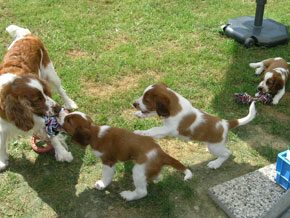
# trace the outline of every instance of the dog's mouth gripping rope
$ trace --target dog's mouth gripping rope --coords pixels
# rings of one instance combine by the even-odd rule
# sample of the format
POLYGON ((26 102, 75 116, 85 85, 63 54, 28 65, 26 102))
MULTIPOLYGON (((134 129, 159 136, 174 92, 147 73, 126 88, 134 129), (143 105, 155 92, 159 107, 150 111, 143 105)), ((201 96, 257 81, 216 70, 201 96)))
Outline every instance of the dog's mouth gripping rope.
POLYGON ((271 95, 267 93, 259 92, 258 95, 259 96, 253 97, 246 93, 235 93, 235 102, 238 103, 245 103, 243 104, 254 102, 252 101, 261 102, 264 104, 271 105, 273 100, 272 96, 271 95))
MULTIPOLYGON (((54 137, 55 136, 59 134, 61 125, 57 122, 57 120, 56 116, 43 116, 43 117, 45 121, 45 126, 44 130, 46 133, 48 138, 54 137)), ((36 140, 41 138, 37 137, 39 136, 33 136, 31 141, 31 145, 34 151, 38 153, 42 153, 47 152, 53 149, 53 147, 51 144, 46 147, 42 148, 38 147, 36 144, 36 140)), ((65 111, 63 108, 60 110, 66 113, 70 113, 66 110, 65 111)))

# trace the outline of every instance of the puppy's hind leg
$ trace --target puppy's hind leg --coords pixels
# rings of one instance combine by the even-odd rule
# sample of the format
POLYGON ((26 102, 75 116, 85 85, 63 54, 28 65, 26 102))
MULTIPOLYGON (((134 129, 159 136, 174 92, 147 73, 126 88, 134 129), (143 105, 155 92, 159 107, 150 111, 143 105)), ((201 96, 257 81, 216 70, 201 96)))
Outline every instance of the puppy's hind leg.
POLYGON ((251 63, 248 65, 252 68, 256 69, 255 72, 256 75, 258 75, 262 73, 265 69, 265 67, 263 63, 264 62, 259 62, 257 63, 251 63))
POLYGON ((208 148, 210 153, 218 157, 216 160, 212 161, 209 162, 207 166, 210 168, 216 169, 220 167, 228 158, 231 154, 231 153, 226 147, 225 141, 220 143, 214 144, 208 144, 208 148))
POLYGON ((124 191, 119 194, 125 199, 125 200, 130 201, 139 199, 145 197, 147 194, 147 179, 145 174, 146 172, 146 163, 142 164, 136 164, 133 169, 133 178, 134 184, 136 188, 134 191, 124 191))
POLYGON ((5 133, 1 133, 0 135, 1 139, 0 140, 1 140, 0 149, 0 171, 5 169, 6 168, 8 164, 7 147, 7 137, 6 139, 7 135, 5 133))

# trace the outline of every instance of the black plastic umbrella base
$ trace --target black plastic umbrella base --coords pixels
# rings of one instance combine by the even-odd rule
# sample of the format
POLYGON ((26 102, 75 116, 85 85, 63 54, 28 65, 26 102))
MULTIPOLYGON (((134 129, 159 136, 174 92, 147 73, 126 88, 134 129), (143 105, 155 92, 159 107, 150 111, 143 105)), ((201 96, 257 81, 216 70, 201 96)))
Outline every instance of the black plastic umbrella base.
POLYGON ((270 19, 264 18, 261 26, 254 26, 255 17, 251 16, 244 16, 242 17, 235 18, 228 20, 227 24, 226 24, 221 27, 227 36, 233 38, 240 43, 244 44, 248 48, 252 46, 252 45, 272 47, 278 45, 288 43, 289 39, 288 31, 286 26, 275 21, 270 19))

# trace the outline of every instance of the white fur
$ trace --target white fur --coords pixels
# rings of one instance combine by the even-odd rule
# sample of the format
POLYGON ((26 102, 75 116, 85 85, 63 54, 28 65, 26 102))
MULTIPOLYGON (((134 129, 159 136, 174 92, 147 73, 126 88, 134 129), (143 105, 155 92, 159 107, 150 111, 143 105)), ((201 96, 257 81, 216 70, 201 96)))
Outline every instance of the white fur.
POLYGON ((289 70, 284 68, 277 68, 273 69, 273 70, 280 74, 283 80, 285 81, 286 77, 286 76, 289 72, 289 70))
MULTIPOLYGON (((179 104, 181 107, 181 111, 174 116, 170 116, 167 118, 163 118, 164 126, 158 127, 154 127, 150 129, 146 130, 137 130, 133 132, 140 135, 150 136, 156 138, 162 138, 168 136, 174 136, 189 140, 190 138, 185 137, 179 134, 178 128, 180 123, 183 118, 190 114, 196 114, 196 119, 193 123, 189 128, 192 134, 196 128, 203 122, 205 122, 203 113, 197 109, 193 107, 189 101, 177 93, 167 87, 167 91, 173 92, 177 96, 179 104)), ((230 151, 226 149, 227 135, 229 126, 227 120, 223 120, 217 124, 217 128, 223 127, 224 131, 223 132, 223 139, 220 143, 212 144, 207 141, 209 151, 214 155, 218 156, 218 159, 214 162, 210 162, 208 166, 211 168, 216 168, 220 167, 223 162, 229 157, 230 151)), ((255 106, 253 102, 250 107, 250 111, 247 116, 238 120, 240 125, 244 125, 249 122, 255 117, 256 113, 255 106)), ((142 97, 135 102, 139 103, 142 102, 142 97)), ((143 110, 147 110, 145 104, 143 110)), ((153 86, 149 86, 150 89, 153 86)), ((150 114, 154 114, 151 111, 150 114)), ((143 95, 144 97, 145 91, 143 95)))
POLYGON ((185 175, 184 180, 185 181, 186 181, 192 178, 192 172, 188 169, 187 168, 184 172, 185 175))
POLYGON ((280 90, 278 92, 274 97, 272 102, 274 105, 278 104, 280 100, 283 96, 285 93, 285 86, 280 90))
POLYGON ((28 29, 26 29, 19 27, 15 25, 11 25, 7 27, 6 30, 14 40, 8 48, 8 50, 13 46, 15 42, 23 38, 24 38, 24 36, 31 33, 28 29))
POLYGON ((42 63, 43 62, 41 62, 39 74, 40 78, 42 78, 49 82, 52 87, 57 91, 63 100, 64 101, 64 105, 66 109, 77 109, 78 107, 74 101, 68 97, 65 91, 61 85, 61 83, 60 79, 57 74, 52 63, 50 62, 45 68, 42 63))
POLYGON ((124 191, 119 194, 125 199, 125 200, 130 201, 139 199, 145 197, 147 194, 147 182, 145 172, 146 168, 146 164, 135 164, 135 165, 133 169, 133 179, 135 187, 135 190, 133 191, 124 191))
POLYGON ((256 67, 255 74, 257 75, 261 74, 265 69, 265 67, 263 63, 264 62, 259 62, 257 63, 250 63, 249 65, 250 67, 255 69, 256 67))
POLYGON ((99 190, 102 190, 106 188, 111 182, 114 176, 115 165, 111 167, 107 165, 103 165, 102 178, 102 180, 97 181, 95 185, 95 188, 99 190))
POLYGON ((110 128, 110 126, 104 125, 100 127, 100 130, 98 134, 98 138, 101 138, 106 134, 107 130, 111 129, 110 128))
POLYGON ((157 150, 155 149, 152 150, 146 154, 147 158, 150 159, 154 159, 155 158, 157 154, 157 150))

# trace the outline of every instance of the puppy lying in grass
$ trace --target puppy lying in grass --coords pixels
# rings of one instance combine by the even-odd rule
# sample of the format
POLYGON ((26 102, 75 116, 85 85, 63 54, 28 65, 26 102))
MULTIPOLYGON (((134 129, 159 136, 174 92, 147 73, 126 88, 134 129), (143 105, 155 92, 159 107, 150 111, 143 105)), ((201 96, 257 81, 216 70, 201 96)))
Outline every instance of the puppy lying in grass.
POLYGON ((126 162, 124 161, 134 160, 135 164, 133 168, 133 179, 135 187, 135 191, 124 191, 120 193, 122 197, 128 201, 135 200, 145 197, 147 194, 147 182, 158 176, 161 170, 164 165, 169 165, 181 171, 185 174, 184 181, 192 178, 192 172, 177 160, 165 153, 157 143, 150 137, 137 135, 130 131, 119 128, 107 126, 99 126, 93 123, 92 119, 80 112, 73 112, 71 113, 59 112, 58 122, 67 133, 71 135, 73 140, 83 147, 90 145, 95 155, 101 159, 103 166, 102 179, 96 182, 95 187, 96 189, 101 190, 105 189, 111 182, 113 178, 115 166, 118 161, 126 162))

